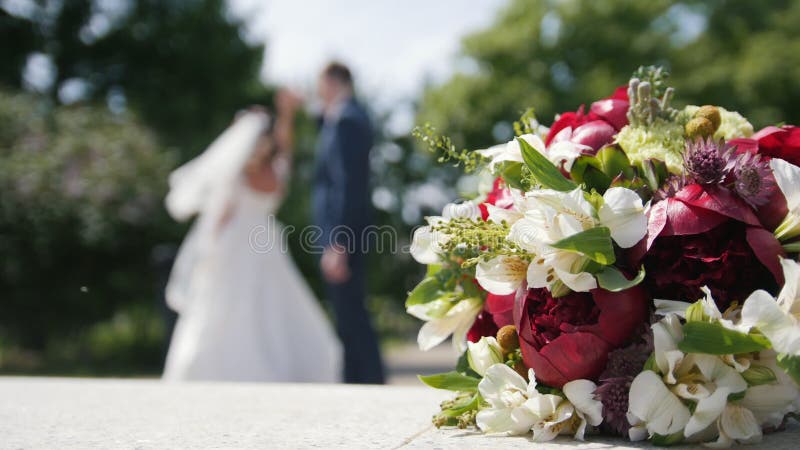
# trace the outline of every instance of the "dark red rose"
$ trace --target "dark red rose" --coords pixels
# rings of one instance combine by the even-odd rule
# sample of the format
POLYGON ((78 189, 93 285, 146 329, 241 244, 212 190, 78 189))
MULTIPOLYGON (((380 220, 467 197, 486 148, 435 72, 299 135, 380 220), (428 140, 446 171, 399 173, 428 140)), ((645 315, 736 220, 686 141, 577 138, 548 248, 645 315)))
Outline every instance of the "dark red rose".
POLYGON ((567 382, 578 379, 596 379, 605 368, 609 352, 625 344, 647 317, 649 299, 643 288, 638 286, 621 292, 614 293, 598 288, 588 293, 572 293, 566 296, 554 299, 547 289, 521 290, 517 295, 514 311, 514 318, 520 337, 520 345, 525 364, 534 370, 538 380, 549 386, 560 388, 567 382))
POLYGON ((629 104, 626 85, 617 88, 612 96, 595 102, 590 106, 588 115, 584 113, 585 106, 581 105, 577 112, 568 112, 562 113, 550 129, 545 144, 549 145, 563 129, 569 128, 573 129, 573 137, 569 140, 578 144, 587 145, 596 150, 612 141, 613 135, 628 123, 627 114, 629 104), (611 134, 606 127, 601 128, 596 124, 578 133, 578 128, 595 121, 600 121, 614 130, 611 134), (601 144, 600 136, 605 136, 601 144))
POLYGON ((676 300, 695 301, 703 296, 700 287, 708 285, 720 309, 726 308, 733 300, 743 301, 754 289, 773 289, 784 282, 778 256, 783 254, 782 247, 772 233, 764 229, 751 208, 725 187, 690 184, 678 191, 675 196, 656 203, 650 210, 648 216, 648 235, 631 253, 633 265, 644 264, 647 274, 646 282, 653 297, 676 300))
POLYGON ((485 204, 489 204, 501 208, 507 209, 513 207, 513 198, 510 189, 505 184, 502 178, 499 177, 494 180, 492 191, 488 193, 484 202, 479 205, 483 220, 486 221, 489 214, 485 204))

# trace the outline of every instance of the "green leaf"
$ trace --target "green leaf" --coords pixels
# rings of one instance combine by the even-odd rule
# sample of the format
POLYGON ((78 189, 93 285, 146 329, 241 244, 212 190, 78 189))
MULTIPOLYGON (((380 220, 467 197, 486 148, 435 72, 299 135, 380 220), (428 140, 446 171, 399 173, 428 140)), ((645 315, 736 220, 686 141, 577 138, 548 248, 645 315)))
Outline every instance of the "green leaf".
POLYGON ((610 234, 610 230, 606 227, 595 227, 573 235, 563 239, 551 245, 552 247, 564 250, 583 254, 592 260, 604 265, 612 265, 615 261, 615 254, 610 234))
POLYGON ((467 397, 455 403, 451 408, 443 409, 441 414, 448 417, 457 417, 469 411, 477 410, 480 402, 480 394, 476 393, 473 396, 467 397))
POLYGON ((595 189, 598 191, 603 192, 608 188, 611 183, 612 179, 603 173, 601 164, 594 156, 584 155, 577 158, 574 162, 570 173, 571 177, 575 182, 584 184, 587 190, 595 189))
POLYGON ((558 168, 554 165, 543 155, 531 146, 528 142, 521 138, 516 138, 520 145, 523 159, 535 180, 545 188, 553 189, 559 191, 570 191, 578 187, 574 182, 565 178, 558 168))
POLYGON ((461 392, 476 392, 480 379, 462 374, 455 371, 426 376, 417 376, 421 381, 430 387, 461 392))
POLYGON ((510 161, 506 161, 500 164, 499 175, 506 183, 510 187, 518 189, 526 189, 522 172, 523 164, 518 162, 510 161))
POLYGON ((800 356, 795 356, 781 353, 777 357, 777 363, 787 374, 791 376, 794 381, 798 384, 800 384, 800 356))
POLYGON ((658 446, 670 446, 682 443, 684 438, 683 431, 681 431, 668 435, 654 434, 651 440, 653 445, 658 446))
POLYGON ((637 276, 630 280, 628 280, 615 266, 605 266, 601 271, 595 274, 600 287, 611 292, 619 292, 628 289, 641 283, 645 277, 645 268, 642 266, 637 276))
POLYGON ((406 301, 406 307, 414 305, 427 303, 436 300, 446 293, 442 290, 443 287, 439 279, 435 276, 429 276, 421 281, 410 293, 406 301))
POLYGON ((611 179, 613 179, 621 174, 624 178, 631 179, 635 175, 633 169, 629 160, 625 153, 618 147, 614 146, 606 146, 599 150, 595 157, 600 164, 602 172, 611 179))
POLYGON ((435 275, 440 271, 442 270, 442 265, 440 264, 428 264, 426 270, 426 277, 431 277, 435 275))
POLYGON ((642 369, 642 371, 650 370, 651 371, 658 373, 658 368, 655 361, 655 354, 653 353, 652 352, 646 361, 642 369))
POLYGON ((456 366, 456 371, 464 375, 476 378, 480 378, 480 375, 473 370, 469 365, 468 356, 468 352, 465 351, 462 355, 458 358, 456 366))
POLYGON ((683 326, 684 338, 678 345, 679 350, 688 353, 702 353, 719 355, 756 352, 770 347, 770 343, 765 337, 755 334, 746 334, 725 328, 720 323, 702 322, 688 322, 683 326))

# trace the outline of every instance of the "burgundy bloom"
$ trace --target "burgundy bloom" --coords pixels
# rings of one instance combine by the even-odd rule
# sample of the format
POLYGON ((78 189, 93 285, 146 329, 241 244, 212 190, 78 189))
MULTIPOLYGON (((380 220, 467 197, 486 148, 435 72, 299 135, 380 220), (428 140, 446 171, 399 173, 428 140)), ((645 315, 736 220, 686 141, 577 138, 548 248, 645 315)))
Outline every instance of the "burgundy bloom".
POLYGON ((689 177, 698 184, 715 184, 720 183, 725 180, 729 172, 733 166, 732 149, 722 141, 718 142, 709 137, 708 139, 699 138, 693 141, 687 141, 684 154, 684 166, 689 177))
POLYGON ((521 290, 517 295, 514 311, 515 323, 519 332, 523 360, 527 367, 534 369, 537 379, 549 386, 560 388, 567 382, 578 379, 596 379, 605 368, 609 352, 625 343, 633 333, 646 319, 649 299, 643 289, 638 286, 621 292, 613 293, 599 288, 585 294, 574 292, 566 296, 554 299, 547 289, 537 289, 521 290))
POLYGON ((595 102, 590 106, 589 114, 585 114, 583 105, 575 112, 563 112, 551 127, 545 143, 547 147, 563 129, 570 128, 574 131, 571 141, 579 144, 589 146, 596 150, 606 144, 610 143, 614 135, 628 123, 627 116, 629 105, 627 94, 627 86, 622 86, 617 88, 612 96, 595 102), (579 132, 578 129, 586 123, 591 125, 579 132), (591 124, 592 122, 601 122, 603 126, 597 123, 591 124), (614 131, 609 134, 609 128, 614 131), (604 140, 601 145, 600 140, 604 140))
POLYGON ((478 315, 475 321, 467 334, 467 340, 470 342, 478 342, 482 337, 489 336, 496 336, 499 329, 495 324, 491 314, 484 309, 478 315))
POLYGON ((708 286, 721 309, 726 308, 732 300, 742 301, 756 288, 774 287, 784 282, 778 256, 783 254, 782 247, 772 233, 763 228, 751 208, 737 196, 722 186, 702 186, 690 183, 672 197, 654 204, 648 215, 648 236, 630 253, 633 265, 644 264, 648 275, 645 281, 654 298, 694 301, 702 297, 701 286, 708 286))
POLYGON ((602 411, 603 420, 602 425, 603 429, 615 434, 627 437, 630 425, 627 419, 627 413, 629 401, 629 395, 630 387, 634 377, 632 376, 624 376, 603 380, 595 391, 595 398, 601 401, 603 406, 602 411))
POLYGON ((766 205, 772 196, 777 186, 768 161, 761 159, 760 155, 744 152, 736 158, 734 172, 735 177, 734 188, 738 195, 754 208, 766 205))

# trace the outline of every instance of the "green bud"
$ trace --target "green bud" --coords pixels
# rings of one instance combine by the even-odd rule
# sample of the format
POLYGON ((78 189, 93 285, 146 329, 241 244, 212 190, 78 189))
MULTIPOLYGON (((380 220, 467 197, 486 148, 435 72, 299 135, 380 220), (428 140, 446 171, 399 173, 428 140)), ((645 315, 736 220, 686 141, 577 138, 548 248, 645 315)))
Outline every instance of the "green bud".
POLYGON ((748 369, 741 373, 742 377, 747 381, 748 385, 753 386, 772 383, 778 380, 777 379, 773 371, 765 366, 756 364, 752 364, 748 369))
POLYGON ((704 322, 709 320, 709 317, 705 313, 702 300, 699 300, 687 308, 686 313, 686 322, 704 322))

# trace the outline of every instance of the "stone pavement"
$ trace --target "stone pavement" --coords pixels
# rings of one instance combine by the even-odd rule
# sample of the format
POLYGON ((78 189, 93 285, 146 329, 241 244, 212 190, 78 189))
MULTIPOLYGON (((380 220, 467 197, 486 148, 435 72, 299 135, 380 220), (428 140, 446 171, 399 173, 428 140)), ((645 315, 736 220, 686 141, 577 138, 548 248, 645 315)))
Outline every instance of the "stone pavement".
MULTIPOLYGON (((248 449, 293 448, 360 449, 477 449, 483 448, 538 449, 607 449, 649 448, 648 444, 635 445, 619 440, 594 438, 591 443, 577 443, 565 438, 547 444, 535 444, 525 437, 489 437, 461 430, 437 430, 430 425, 429 418, 448 393, 420 387, 327 385, 202 383, 169 384, 154 380, 116 380, 0 377, 0 449, 174 449, 197 448, 248 449)), ((800 428, 793 422, 788 431, 768 436, 764 443, 746 448, 793 449, 800 435, 800 428)))

